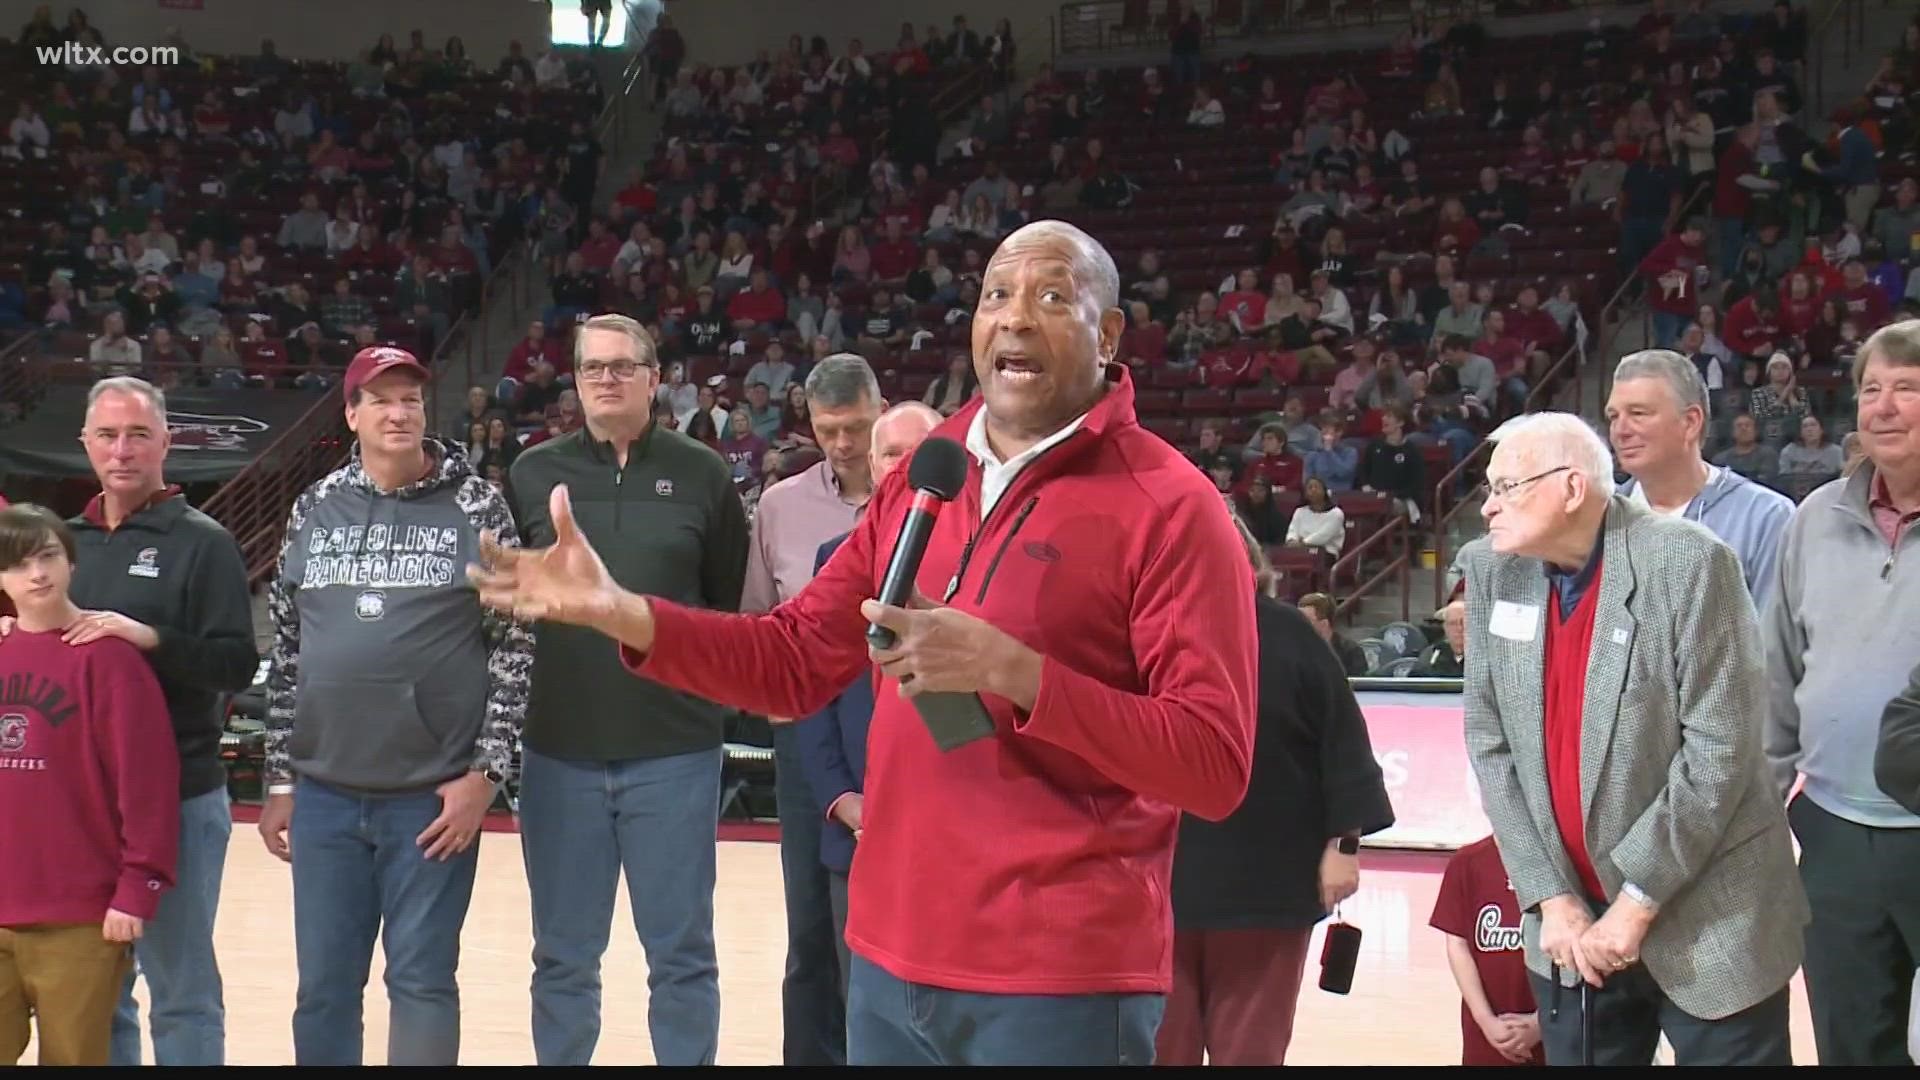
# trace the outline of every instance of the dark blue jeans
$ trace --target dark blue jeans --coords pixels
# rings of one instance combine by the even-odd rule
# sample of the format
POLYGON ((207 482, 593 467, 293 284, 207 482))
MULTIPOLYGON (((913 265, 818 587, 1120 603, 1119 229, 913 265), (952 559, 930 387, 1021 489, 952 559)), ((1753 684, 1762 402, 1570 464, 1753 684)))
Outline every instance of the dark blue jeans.
POLYGON ((662 758, 606 762, 568 761, 524 752, 519 810, 533 924, 532 1034, 538 1065, 589 1065, 601 1030, 601 961, 608 944, 619 878, 624 868, 634 925, 648 962, 649 1024, 655 1060, 659 1065, 712 1065, 716 1057, 721 1003, 713 927, 717 829, 722 750, 717 748, 662 758))
POLYGON ((773 725, 776 760, 776 803, 780 824, 780 844, 788 933, 788 947, 782 989, 784 1035, 783 1062, 787 1065, 846 1065, 846 1013, 842 996, 829 876, 820 859, 821 814, 804 774, 792 724, 773 725))
POLYGON ((232 823, 228 794, 225 787, 182 801, 175 887, 166 893, 135 946, 136 968, 128 977, 113 1023, 110 1060, 113 1066, 142 1065, 140 1013, 133 992, 136 974, 146 980, 152 1007, 149 1018, 157 1066, 221 1066, 225 1063, 223 987, 212 941, 232 823))
POLYGON ((460 1040, 460 1003, 456 977, 461 933, 471 898, 480 844, 444 861, 428 860, 416 839, 441 812, 441 799, 435 791, 379 796, 350 793, 304 778, 298 784, 290 830, 298 983, 293 1029, 296 1065, 362 1065, 363 999, 377 934, 384 945, 386 989, 390 1004, 388 1065, 457 1065, 460 1040))
POLYGON ((1156 1038, 1166 1000, 1159 994, 999 995, 947 990, 904 982, 856 954, 853 958, 847 1005, 849 1064, 901 1066, 1104 1066, 1153 1064, 1156 1038))

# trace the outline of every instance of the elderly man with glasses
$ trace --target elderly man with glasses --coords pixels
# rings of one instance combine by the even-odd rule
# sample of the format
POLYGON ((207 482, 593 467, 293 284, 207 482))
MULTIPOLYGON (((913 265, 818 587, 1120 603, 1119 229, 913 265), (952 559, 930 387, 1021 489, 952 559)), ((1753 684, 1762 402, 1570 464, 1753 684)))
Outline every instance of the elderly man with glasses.
MULTIPOLYGON (((546 622, 535 653, 524 745, 519 807, 533 921, 532 1035, 540 1065, 589 1065, 601 1028, 600 961, 608 943, 619 875, 625 872, 636 931, 647 956, 652 1051, 658 1064, 713 1064, 717 1048, 720 1002, 713 918, 724 713, 718 705, 626 673, 614 643, 592 629, 546 622)), ((509 483, 524 534, 540 545, 554 541, 548 496, 563 483, 571 493, 575 522, 607 557, 609 572, 624 586, 713 611, 739 609, 750 533, 726 464, 707 447, 655 421, 659 366, 650 335, 629 317, 602 314, 583 323, 575 337, 574 369, 584 422, 582 429, 531 448, 514 462, 509 483)))
POLYGON ((1679 1064, 1790 1064, 1788 983, 1800 963, 1808 906, 1797 875, 1784 810, 1768 780, 1757 719, 1765 708, 1764 657, 1758 624, 1735 552, 1699 526, 1654 512, 1614 491, 1611 455, 1602 437, 1577 416, 1543 412, 1503 427, 1488 469, 1487 535, 1463 552, 1467 586, 1466 736, 1484 804, 1523 917, 1523 937, 1550 1064, 1575 1064, 1580 1040, 1579 1008, 1561 1006, 1563 976, 1595 987, 1591 1051, 1597 1064, 1650 1064, 1660 1035, 1667 1036, 1679 1064))

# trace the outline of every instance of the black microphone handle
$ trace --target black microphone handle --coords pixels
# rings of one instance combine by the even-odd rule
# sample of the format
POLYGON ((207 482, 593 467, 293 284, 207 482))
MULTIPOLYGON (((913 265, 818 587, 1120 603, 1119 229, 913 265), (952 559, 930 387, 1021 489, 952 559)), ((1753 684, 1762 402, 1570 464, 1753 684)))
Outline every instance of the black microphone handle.
MULTIPOLYGON (((903 608, 909 606, 920 566, 936 522, 936 515, 914 506, 907 515, 887 569, 877 601, 885 605, 903 608)), ((888 628, 873 622, 867 632, 867 639, 872 648, 890 649, 897 643, 897 635, 888 628)))

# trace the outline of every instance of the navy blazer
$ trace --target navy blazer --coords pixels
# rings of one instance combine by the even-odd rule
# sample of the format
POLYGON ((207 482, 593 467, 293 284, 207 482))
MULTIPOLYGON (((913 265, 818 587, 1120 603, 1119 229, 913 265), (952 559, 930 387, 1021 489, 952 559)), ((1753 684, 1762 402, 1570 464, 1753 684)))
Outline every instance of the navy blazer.
MULTIPOLYGON (((874 709, 873 677, 871 668, 820 711, 796 723, 796 739, 803 769, 823 819, 832 801, 845 792, 863 792, 869 726, 874 709)), ((827 819, 821 828, 820 861, 830 870, 843 875, 850 873, 855 844, 851 831, 836 819, 827 819)), ((848 535, 843 534, 821 545, 816 558, 816 574, 848 535)))

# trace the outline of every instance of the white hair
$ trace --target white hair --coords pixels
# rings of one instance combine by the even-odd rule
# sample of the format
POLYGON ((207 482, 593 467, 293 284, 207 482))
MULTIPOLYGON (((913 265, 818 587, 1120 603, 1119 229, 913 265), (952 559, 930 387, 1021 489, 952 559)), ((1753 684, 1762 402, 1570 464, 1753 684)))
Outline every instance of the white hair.
POLYGON ((1517 415, 1500 426, 1489 438, 1495 442, 1525 443, 1521 451, 1539 469, 1565 466, 1586 476, 1589 487, 1603 499, 1612 497, 1615 488, 1612 452, 1607 443, 1586 420, 1576 414, 1551 411, 1517 415))
POLYGON ((887 409, 876 421, 873 430, 876 439, 883 426, 889 427, 893 424, 907 418, 916 418, 923 424, 926 431, 930 432, 944 423, 946 418, 933 408, 919 401, 907 401, 887 409))
POLYGON ((115 393, 142 399, 154 414, 163 429, 167 424, 168 412, 163 391, 147 380, 134 376, 115 376, 101 379, 92 385, 88 392, 86 406, 89 413, 101 397, 109 393, 115 393))

